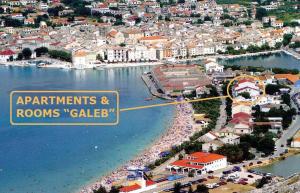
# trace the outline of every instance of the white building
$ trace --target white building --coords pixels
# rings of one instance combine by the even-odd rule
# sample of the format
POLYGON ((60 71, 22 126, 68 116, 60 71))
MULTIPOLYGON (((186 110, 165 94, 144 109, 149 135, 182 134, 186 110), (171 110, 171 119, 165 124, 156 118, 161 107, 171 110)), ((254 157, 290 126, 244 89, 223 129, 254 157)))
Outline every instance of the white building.
POLYGON ((211 153, 199 152, 195 152, 195 153, 188 155, 186 155, 184 159, 175 161, 168 166, 167 167, 170 171, 174 171, 178 173, 186 173, 191 172, 197 175, 205 174, 209 171, 213 171, 225 168, 227 167, 227 159, 225 156, 217 154, 211 153))
POLYGON ((206 73, 209 73, 210 74, 214 72, 223 72, 224 66, 220 65, 217 63, 213 61, 208 61, 208 62, 204 64, 206 73))
POLYGON ((296 148, 300 148, 300 138, 294 138, 292 142, 291 143, 291 147, 296 148))

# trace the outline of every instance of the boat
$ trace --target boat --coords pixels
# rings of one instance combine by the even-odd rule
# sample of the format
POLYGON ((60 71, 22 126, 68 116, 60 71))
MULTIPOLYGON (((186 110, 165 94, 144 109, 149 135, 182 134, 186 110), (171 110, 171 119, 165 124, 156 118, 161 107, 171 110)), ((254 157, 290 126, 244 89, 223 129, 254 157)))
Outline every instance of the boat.
POLYGON ((145 101, 150 101, 154 99, 150 97, 148 98, 146 98, 145 101))
POLYGON ((46 63, 42 62, 38 64, 37 65, 38 68, 46 67, 48 65, 46 63))

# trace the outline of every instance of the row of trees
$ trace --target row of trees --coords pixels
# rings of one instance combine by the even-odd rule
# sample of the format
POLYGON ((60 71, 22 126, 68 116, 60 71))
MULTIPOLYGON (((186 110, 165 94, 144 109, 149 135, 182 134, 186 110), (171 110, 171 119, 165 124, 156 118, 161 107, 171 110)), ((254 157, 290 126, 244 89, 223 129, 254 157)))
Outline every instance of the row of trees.
POLYGON ((225 70, 226 69, 231 68, 233 70, 241 70, 253 72, 263 72, 267 70, 271 70, 276 74, 298 74, 299 72, 299 70, 297 69, 289 69, 275 68, 269 69, 271 68, 266 68, 259 66, 258 67, 254 66, 246 66, 236 65, 232 66, 228 65, 224 65, 225 70))
POLYGON ((242 48, 238 49, 233 48, 235 47, 229 46, 227 47, 225 52, 218 51, 219 54, 223 54, 238 55, 249 53, 255 53, 265 51, 269 51, 275 49, 279 49, 282 45, 282 43, 281 42, 277 42, 275 45, 275 47, 271 47, 266 43, 259 47, 260 46, 251 45, 246 49, 242 48))
POLYGON ((72 61, 72 57, 71 53, 65 51, 59 50, 49 50, 48 53, 49 57, 62 60, 65 61, 70 62, 72 61))

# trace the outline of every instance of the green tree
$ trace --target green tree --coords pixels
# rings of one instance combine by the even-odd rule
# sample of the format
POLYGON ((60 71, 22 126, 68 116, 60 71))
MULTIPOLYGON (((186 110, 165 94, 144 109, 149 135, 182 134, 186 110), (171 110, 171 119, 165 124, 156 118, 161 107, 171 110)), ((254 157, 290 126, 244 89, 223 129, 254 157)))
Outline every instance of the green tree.
POLYGON ((189 193, 193 193, 193 190, 191 186, 190 185, 188 192, 189 193))
POLYGON ((180 182, 178 182, 174 184, 174 193, 180 193, 180 191, 182 187, 180 182))
POLYGON ((268 179, 266 177, 262 177, 259 181, 258 179, 258 185, 257 183, 256 188, 261 188, 266 184, 268 183, 268 179))
POLYGON ((256 19, 261 20, 262 20, 263 17, 267 16, 267 10, 264 8, 257 8, 256 15, 256 19))
POLYGON ((251 97, 249 92, 242 92, 244 93, 240 93, 240 97, 241 96, 246 99, 250 99, 251 97))
POLYGON ((32 55, 32 53, 31 49, 27 48, 24 48, 22 51, 23 57, 26 59, 30 59, 32 55))
POLYGON ((19 54, 18 52, 17 60, 22 60, 24 58, 22 52, 20 52, 19 54))
POLYGON ((107 189, 106 191, 105 187, 101 186, 100 185, 99 189, 93 191, 93 193, 107 193, 107 189))
POLYGON ((285 94, 281 95, 281 100, 282 98, 283 103, 287 104, 289 107, 291 104, 291 99, 289 94, 287 93, 283 93, 285 94))
POLYGON ((36 52, 36 56, 39 57, 47 53, 48 53, 48 48, 44 47, 39 47, 41 48, 36 48, 34 51, 36 52))
POLYGON ((196 193, 209 193, 209 189, 205 186, 207 185, 201 184, 199 186, 198 184, 195 192, 196 193))
POLYGON ((103 59, 101 55, 99 54, 97 54, 96 59, 96 60, 101 61, 103 61, 103 59))
POLYGON ((243 150, 236 145, 234 145, 227 144, 219 148, 216 152, 218 154, 220 154, 226 156, 229 162, 233 163, 237 163, 243 161, 243 150))
POLYGON ((109 193, 119 193, 120 192, 119 189, 115 188, 117 187, 112 186, 111 191, 110 189, 109 193))
POLYGON ((283 44, 284 46, 288 46, 286 45, 290 44, 291 40, 293 37, 293 35, 291 34, 284 34, 283 39, 282 45, 283 44))

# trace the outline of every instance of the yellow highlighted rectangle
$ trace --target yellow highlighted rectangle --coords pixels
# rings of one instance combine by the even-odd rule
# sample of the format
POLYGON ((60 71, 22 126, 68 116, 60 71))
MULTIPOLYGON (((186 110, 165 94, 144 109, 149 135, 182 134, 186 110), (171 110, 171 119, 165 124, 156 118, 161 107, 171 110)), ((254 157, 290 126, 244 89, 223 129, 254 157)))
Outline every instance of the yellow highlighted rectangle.
POLYGON ((10 121, 11 125, 20 125, 24 126, 26 125, 31 126, 29 125, 36 126, 59 126, 57 125, 63 126, 61 125, 66 126, 68 125, 73 126, 77 125, 78 126, 85 126, 89 125, 93 126, 93 125, 97 126, 101 126, 108 125, 106 126, 113 125, 117 125, 119 122, 119 114, 120 110, 119 105, 119 94, 117 91, 107 90, 62 90, 58 91, 50 90, 35 90, 27 91, 29 90, 24 91, 19 90, 17 91, 12 91, 10 94, 10 121), (13 117, 13 96, 16 94, 27 94, 25 93, 32 94, 36 93, 39 94, 44 93, 49 94, 49 93, 53 94, 57 93, 58 94, 68 93, 81 94, 87 93, 88 94, 96 93, 97 94, 103 94, 107 93, 108 94, 115 95, 115 107, 116 111, 114 115, 115 115, 115 121, 113 122, 108 122, 104 123, 98 122, 82 122, 78 123, 74 122, 50 122, 52 123, 46 122, 33 122, 27 123, 29 122, 18 123, 14 122, 13 117))

